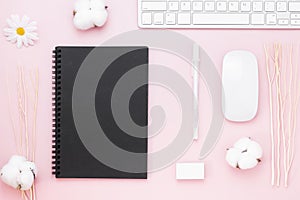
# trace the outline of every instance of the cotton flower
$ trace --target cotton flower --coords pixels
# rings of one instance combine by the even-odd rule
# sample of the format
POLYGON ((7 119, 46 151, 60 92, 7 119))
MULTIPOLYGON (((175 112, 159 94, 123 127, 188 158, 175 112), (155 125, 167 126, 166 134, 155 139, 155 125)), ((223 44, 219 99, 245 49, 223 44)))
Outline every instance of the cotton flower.
POLYGON ((35 163, 28 161, 26 161, 22 163, 19 168, 21 172, 22 171, 27 171, 31 172, 34 176, 35 177, 36 177, 38 172, 37 173, 37 169, 35 163))
POLYGON ((37 170, 36 165, 32 162, 28 161, 25 157, 14 155, 16 156, 12 156, 8 163, 2 168, 0 172, 1 178, 2 181, 6 184, 16 189, 23 190, 23 191, 27 190, 31 188, 37 175, 37 170))
POLYGON ((11 157, 8 163, 12 164, 10 165, 18 166, 22 164, 24 161, 25 163, 27 159, 26 158, 22 156, 15 155, 11 157))
POLYGON ((228 149, 226 155, 226 160, 229 165, 235 168, 242 169, 250 169, 255 167, 261 160, 263 153, 261 146, 256 142, 252 140, 249 138, 242 138, 235 143, 233 147, 228 149))
POLYGON ((32 187, 34 180, 34 176, 32 172, 30 171, 21 171, 17 177, 17 181, 19 185, 19 187, 20 189, 26 191, 24 190, 28 190, 32 187))
POLYGON ((18 178, 19 172, 18 167, 9 165, 5 165, 1 170, 1 178, 4 183, 16 189, 18 188, 19 184, 17 181, 17 176, 18 178))
POLYGON ((100 27, 104 25, 107 20, 108 15, 104 1, 105 0, 77 0, 76 4, 75 2, 74 13, 73 11, 74 17, 73 22, 76 28, 80 29, 81 30, 86 30, 95 27, 100 27))
POLYGON ((17 15, 11 15, 11 17, 7 19, 8 28, 4 28, 4 35, 6 36, 7 40, 11 42, 12 43, 16 43, 18 48, 20 48, 24 45, 25 46, 34 45, 34 41, 38 40, 38 36, 36 32, 37 28, 37 23, 34 21, 30 21, 30 18, 26 15, 22 17, 22 19, 17 15))

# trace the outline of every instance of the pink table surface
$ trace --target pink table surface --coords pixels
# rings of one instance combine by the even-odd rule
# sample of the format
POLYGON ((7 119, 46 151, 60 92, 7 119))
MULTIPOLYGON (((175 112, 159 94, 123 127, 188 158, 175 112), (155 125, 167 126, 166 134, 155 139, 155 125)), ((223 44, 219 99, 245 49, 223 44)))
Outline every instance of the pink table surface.
MULTIPOLYGON (((258 56, 260 75, 260 88, 259 109, 257 117, 252 122, 239 124, 225 122, 221 139, 212 154, 205 159, 206 169, 206 179, 202 181, 176 181, 175 176, 175 164, 157 172, 149 174, 148 180, 57 180, 51 174, 51 51, 55 45, 98 45, 113 36, 124 32, 137 29, 137 0, 113 0, 107 1, 110 16, 107 25, 102 29, 96 29, 85 32, 77 31, 72 25, 72 15, 73 1, 61 1, 57 0, 45 1, 29 0, 25 1, 11 0, 2 2, 0 8, 0 29, 4 28, 6 24, 5 20, 11 14, 28 15, 38 22, 40 39, 34 47, 26 48, 19 50, 13 45, 5 41, 4 35, 0 35, 1 68, 0 79, 0 101, 1 105, 0 126, 0 166, 2 166, 16 150, 7 107, 7 93, 5 81, 7 76, 11 78, 9 86, 12 91, 16 89, 15 84, 16 70, 17 66, 23 66, 27 69, 38 66, 40 71, 40 88, 37 131, 37 142, 36 161, 39 168, 39 174, 36 186, 38 199, 42 200, 63 199, 129 199, 134 200, 145 199, 226 199, 237 200, 270 199, 274 200, 287 199, 292 200, 299 199, 300 179, 299 169, 300 165, 299 146, 300 142, 297 136, 297 152, 294 165, 292 169, 289 188, 275 188, 270 185, 270 154, 269 121, 266 77, 263 62, 263 44, 277 41, 284 42, 299 42, 300 31, 258 30, 176 30, 180 33, 192 38, 205 49, 220 71, 223 55, 227 52, 234 49, 243 49, 253 51, 258 56), (251 136, 261 143, 265 152, 263 162, 253 170, 243 172, 230 168, 225 161, 225 149, 242 136, 251 136)), ((174 97, 162 88, 151 86, 150 91, 150 107, 155 104, 165 105, 168 119, 166 126, 159 136, 149 141, 150 151, 159 149, 169 143, 173 137, 179 122, 179 110, 174 97)), ((210 96, 205 85, 201 80, 200 125, 200 137, 179 161, 197 161, 203 139, 209 127, 212 113, 210 96)), ((151 62, 167 65, 180 73, 185 77, 189 77, 189 69, 187 64, 186 67, 179 66, 175 59, 167 60, 168 56, 158 53, 151 55, 151 62)), ((19 193, 0 182, 0 199, 20 199, 19 193)))

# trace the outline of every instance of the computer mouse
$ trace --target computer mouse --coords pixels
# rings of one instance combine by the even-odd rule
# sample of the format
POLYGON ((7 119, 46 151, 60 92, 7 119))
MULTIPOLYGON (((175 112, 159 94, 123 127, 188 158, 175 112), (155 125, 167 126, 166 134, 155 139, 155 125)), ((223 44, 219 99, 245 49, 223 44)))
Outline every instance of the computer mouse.
POLYGON ((244 122, 252 120, 256 115, 258 107, 259 84, 258 65, 256 57, 254 54, 248 51, 239 50, 235 50, 227 53, 224 57, 223 61, 222 76, 222 83, 223 87, 222 96, 222 108, 224 116, 227 120, 235 122, 244 122))

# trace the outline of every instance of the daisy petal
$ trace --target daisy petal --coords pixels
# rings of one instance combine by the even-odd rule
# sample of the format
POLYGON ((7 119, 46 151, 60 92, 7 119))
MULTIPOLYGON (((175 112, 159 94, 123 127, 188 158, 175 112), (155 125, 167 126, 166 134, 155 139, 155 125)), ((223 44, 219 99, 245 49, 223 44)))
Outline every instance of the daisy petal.
POLYGON ((34 40, 38 40, 37 34, 33 32, 29 33, 31 32, 27 33, 27 35, 26 36, 31 39, 34 40))
POLYGON ((8 33, 6 32, 5 31, 4 36, 8 37, 8 36, 12 35, 12 33, 8 33))
POLYGON ((18 37, 17 40, 17 47, 20 48, 22 47, 22 38, 18 37))
POLYGON ((10 41, 12 44, 16 43, 17 39, 18 38, 15 38, 10 41))
POLYGON ((25 14, 22 18, 21 22, 21 26, 24 27, 26 27, 28 24, 30 20, 31 19, 27 16, 25 14))
POLYGON ((15 35, 16 34, 16 30, 12 29, 4 29, 4 35, 6 36, 15 35))
POLYGON ((27 38, 29 45, 34 45, 34 44, 33 40, 32 40, 28 38, 27 38))
POLYGON ((7 28, 5 28, 3 29, 5 33, 15 33, 15 29, 7 28))
POLYGON ((13 43, 15 43, 17 39, 17 35, 10 35, 12 36, 8 36, 7 39, 9 41, 13 43))
POLYGON ((12 35, 16 35, 16 34, 15 30, 14 32, 4 32, 4 35, 7 36, 7 37, 12 35))
POLYGON ((8 18, 7 20, 7 24, 12 28, 17 28, 17 24, 15 22, 8 18))
POLYGON ((30 27, 26 27, 25 30, 29 32, 31 32, 37 30, 37 27, 33 26, 28 26, 30 27))
POLYGON ((22 40, 25 46, 28 47, 28 42, 27 37, 22 37, 22 40))

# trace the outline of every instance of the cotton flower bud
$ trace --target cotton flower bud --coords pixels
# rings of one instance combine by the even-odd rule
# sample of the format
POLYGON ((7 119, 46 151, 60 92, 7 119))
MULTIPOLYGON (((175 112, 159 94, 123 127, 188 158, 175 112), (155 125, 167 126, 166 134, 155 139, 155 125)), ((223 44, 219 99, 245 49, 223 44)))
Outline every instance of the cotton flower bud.
POLYGON ((32 186, 34 182, 34 176, 32 172, 33 171, 21 171, 21 174, 20 172, 17 178, 17 181, 19 185, 19 189, 23 191, 29 190, 32 186))
POLYGON ((243 138, 242 138, 237 141, 234 145, 234 148, 239 149, 242 151, 245 151, 248 147, 251 141, 251 139, 247 137, 243 138))
POLYGON ((103 26, 106 22, 108 17, 108 13, 105 5, 104 0, 77 0, 75 3, 73 14, 74 15, 73 22, 76 28, 80 29, 81 30, 87 30, 94 27, 99 27, 103 26))
POLYGON ((0 172, 1 178, 2 181, 6 184, 16 189, 17 189, 19 185, 17 181, 17 177, 19 174, 19 169, 15 166, 9 165, 7 164, 2 168, 0 172))
POLYGON ((238 166, 238 162, 240 158, 241 154, 241 151, 239 149, 231 148, 227 150, 226 159, 229 165, 235 168, 238 166))
POLYGON ((107 19, 107 14, 106 10, 104 11, 96 11, 93 13, 92 14, 92 20, 94 25, 98 27, 102 27, 105 23, 107 19))
POLYGON ((253 141, 249 144, 248 149, 249 154, 250 154, 256 158, 260 159, 262 157, 263 153, 263 152, 261 147, 257 142, 253 141))
POLYGON ((21 190, 27 190, 31 188, 37 175, 37 170, 36 166, 33 162, 27 161, 25 157, 19 156, 12 156, 8 163, 1 169, 1 180, 6 184, 16 189, 21 190))
POLYGON ((16 166, 18 166, 27 160, 26 159, 26 158, 22 156, 16 155, 15 155, 11 157, 8 163, 8 164, 16 166))
POLYGON ((239 168, 244 170, 254 168, 258 163, 258 159, 257 159, 249 153, 242 153, 240 157, 238 162, 238 166, 239 168))
POLYGON ((252 140, 249 138, 242 138, 235 143, 233 147, 227 150, 226 156, 226 160, 229 165, 235 168, 241 169, 244 170, 254 168, 261 160, 263 153, 261 146, 256 142, 252 140))
POLYGON ((36 165, 32 162, 28 161, 27 161, 23 163, 22 163, 19 169, 21 170, 19 171, 31 171, 33 173, 34 177, 36 177, 38 172, 37 171, 36 165))

